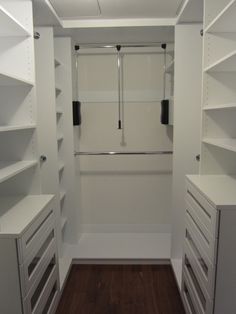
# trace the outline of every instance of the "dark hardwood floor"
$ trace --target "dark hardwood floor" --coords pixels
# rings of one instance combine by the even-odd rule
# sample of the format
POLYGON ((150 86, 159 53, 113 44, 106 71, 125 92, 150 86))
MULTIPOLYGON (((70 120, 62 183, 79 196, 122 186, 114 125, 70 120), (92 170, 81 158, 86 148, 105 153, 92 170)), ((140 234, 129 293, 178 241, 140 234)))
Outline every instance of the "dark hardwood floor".
POLYGON ((66 285, 56 313, 57 314, 185 314, 176 283, 170 266, 166 265, 147 265, 143 266, 137 265, 73 265, 66 285))

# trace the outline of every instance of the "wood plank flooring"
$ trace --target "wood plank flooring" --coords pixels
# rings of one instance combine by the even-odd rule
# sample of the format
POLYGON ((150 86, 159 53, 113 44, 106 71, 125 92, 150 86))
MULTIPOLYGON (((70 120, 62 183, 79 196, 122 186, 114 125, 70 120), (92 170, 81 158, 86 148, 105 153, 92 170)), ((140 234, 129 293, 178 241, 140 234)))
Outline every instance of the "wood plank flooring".
POLYGON ((57 314, 185 314, 178 289, 170 266, 166 265, 73 265, 66 285, 56 313, 57 314))

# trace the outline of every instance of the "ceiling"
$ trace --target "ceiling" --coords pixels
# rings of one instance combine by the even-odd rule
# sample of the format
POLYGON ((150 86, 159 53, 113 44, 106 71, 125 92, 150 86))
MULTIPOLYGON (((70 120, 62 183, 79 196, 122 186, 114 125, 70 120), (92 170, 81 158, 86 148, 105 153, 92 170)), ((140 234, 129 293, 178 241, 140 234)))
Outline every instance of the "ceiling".
POLYGON ((58 16, 63 20, 71 20, 89 18, 103 19, 107 19, 138 18, 172 18, 176 17, 185 0, 50 0, 50 1, 58 16))

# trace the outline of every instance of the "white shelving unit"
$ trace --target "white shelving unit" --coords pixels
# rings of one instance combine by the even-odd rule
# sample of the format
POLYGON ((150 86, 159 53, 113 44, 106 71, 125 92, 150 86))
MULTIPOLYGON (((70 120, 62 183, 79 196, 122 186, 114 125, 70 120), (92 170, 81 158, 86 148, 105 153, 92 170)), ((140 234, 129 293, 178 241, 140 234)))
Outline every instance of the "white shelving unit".
POLYGON ((233 160, 236 158, 236 130, 235 126, 236 112, 236 90, 235 86, 236 82, 236 29, 235 25, 236 7, 236 1, 223 0, 219 1, 205 0, 204 40, 203 93, 202 116, 202 131, 201 174, 234 174, 236 170, 233 160))
POLYGON ((68 244, 77 243, 76 228, 76 215, 74 195, 74 182, 75 174, 73 150, 73 133, 72 110, 72 72, 71 57, 72 53, 71 48, 71 38, 54 38, 54 61, 55 71, 56 93, 56 110, 57 132, 58 173, 60 201, 60 227, 61 249, 60 270, 61 284, 62 286, 71 263, 66 262, 68 259, 66 248, 68 244))
MULTIPOLYGON (((34 43, 33 33, 32 12, 32 5, 31 1, 20 1, 16 2, 8 1, 1 1, 0 8, 0 90, 1 97, 0 102, 1 109, 0 126, 0 139, 1 143, 0 162, 0 197, 7 194, 10 198, 23 192, 27 194, 40 194, 40 177, 38 163, 37 138, 37 133, 35 86, 34 43), (10 179, 12 183, 10 192, 5 186, 9 184, 10 179)), ((2 204, 0 206, 0 230, 3 219, 2 214, 2 204)))

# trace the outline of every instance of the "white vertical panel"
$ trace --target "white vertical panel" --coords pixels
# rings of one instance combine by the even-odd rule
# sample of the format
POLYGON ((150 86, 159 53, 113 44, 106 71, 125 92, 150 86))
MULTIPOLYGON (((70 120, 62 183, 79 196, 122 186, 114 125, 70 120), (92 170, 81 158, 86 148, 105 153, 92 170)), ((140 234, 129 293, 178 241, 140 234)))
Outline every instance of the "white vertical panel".
POLYGON ((199 170, 199 164, 194 157, 200 153, 200 138, 201 94, 202 60, 202 38, 200 35, 201 25, 177 25, 175 35, 175 93, 174 116, 174 149, 173 172, 173 198, 172 221, 172 251, 171 253, 172 259, 182 259, 182 253, 185 219, 184 221, 185 205, 184 197, 185 193, 185 174, 197 174, 199 170))

